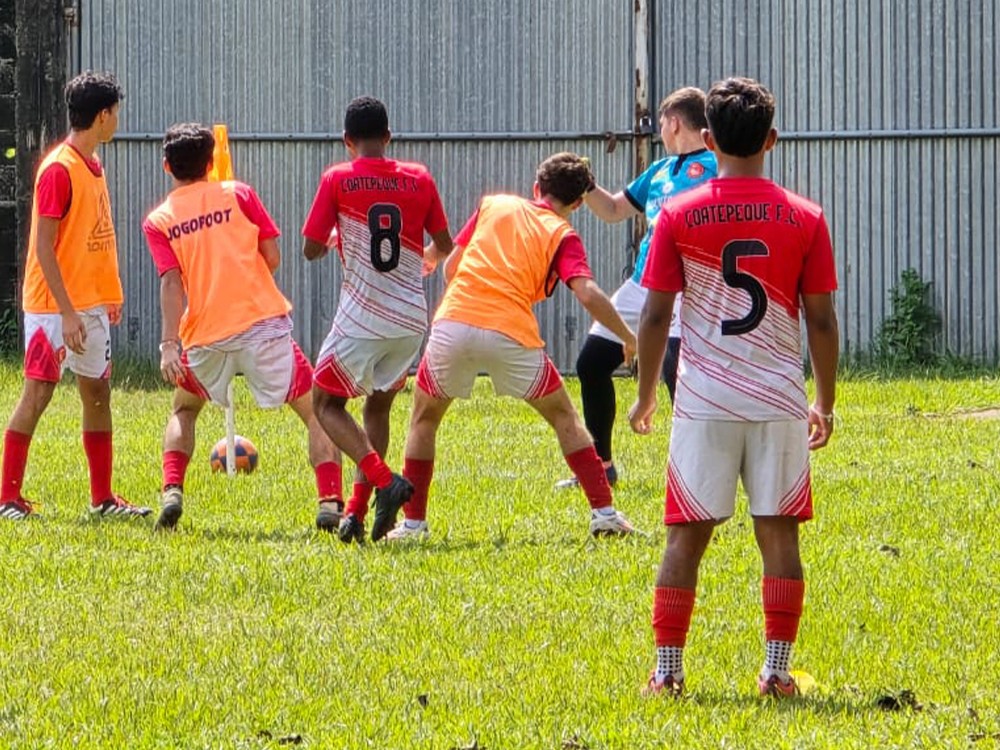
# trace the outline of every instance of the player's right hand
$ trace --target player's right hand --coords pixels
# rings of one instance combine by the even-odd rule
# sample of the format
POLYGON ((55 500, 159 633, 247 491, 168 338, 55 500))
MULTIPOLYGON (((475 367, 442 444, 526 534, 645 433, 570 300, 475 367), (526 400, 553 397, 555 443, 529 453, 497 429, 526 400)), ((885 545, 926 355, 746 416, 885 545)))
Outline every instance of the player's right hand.
POLYGON ((627 368, 631 368, 637 352, 637 342, 635 336, 633 335, 623 341, 624 364, 627 368))
POLYGON ((631 428, 638 434, 645 435, 652 432, 653 424, 653 417, 657 408, 657 403, 654 397, 650 402, 643 401, 640 397, 629 410, 629 420, 631 428))
POLYGON ((74 311, 62 314, 62 324, 63 340, 66 347, 75 353, 80 354, 84 354, 87 337, 86 327, 81 317, 74 311))
POLYGON ((173 385, 178 385, 182 379, 184 374, 184 369, 181 360, 181 352, 179 346, 165 346, 161 354, 160 372, 165 381, 173 385))

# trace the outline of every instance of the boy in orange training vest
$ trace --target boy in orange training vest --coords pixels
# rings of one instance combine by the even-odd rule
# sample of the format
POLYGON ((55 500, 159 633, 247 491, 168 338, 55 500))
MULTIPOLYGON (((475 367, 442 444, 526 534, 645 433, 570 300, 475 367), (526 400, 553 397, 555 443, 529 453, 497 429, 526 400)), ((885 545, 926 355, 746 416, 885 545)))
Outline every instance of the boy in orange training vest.
POLYGON ((48 405, 65 367, 75 373, 83 407, 83 442, 89 468, 91 491, 90 513, 97 517, 142 517, 152 510, 134 506, 112 492, 112 423, 109 380, 111 369, 110 325, 120 322, 123 294, 118 269, 116 241, 107 186, 101 163, 94 153, 98 145, 110 141, 117 128, 121 89, 113 75, 87 72, 68 82, 65 92, 72 133, 43 159, 36 178, 23 291, 25 345, 24 388, 5 433, 0 496, 0 517, 18 521, 35 514, 31 503, 22 496, 21 491, 30 443, 39 420, 48 405))
POLYGON ((390 540, 427 534, 426 505, 434 465, 437 430, 453 398, 469 398, 477 373, 487 371, 497 394, 524 399, 553 427, 566 461, 577 478, 591 507, 590 530, 593 535, 633 533, 632 524, 613 506, 611 489, 594 443, 569 398, 560 377, 546 353, 532 305, 549 297, 560 280, 568 286, 585 309, 623 341, 626 361, 635 350, 635 336, 592 277, 583 244, 567 219, 582 203, 585 192, 594 187, 593 177, 585 160, 572 153, 558 153, 545 160, 537 169, 533 201, 511 195, 486 196, 455 240, 456 248, 444 269, 449 283, 436 314, 429 340, 418 370, 413 412, 406 445, 404 475, 415 487, 410 501, 403 506, 405 518, 389 535, 390 540))
POLYGON ((226 407, 228 382, 241 372, 259 405, 266 408, 288 403, 309 429, 309 459, 315 471, 320 504, 341 498, 341 470, 338 452, 313 415, 311 398, 312 368, 292 337, 291 305, 281 293, 272 275, 280 263, 279 231, 252 187, 237 181, 208 182, 215 142, 211 130, 197 124, 178 124, 168 130, 163 140, 164 169, 173 177, 175 188, 148 216, 142 228, 161 278, 162 339, 160 346, 162 376, 176 386, 173 411, 166 428, 163 458, 163 505, 156 528, 174 529, 182 513, 184 474, 194 448, 196 418, 207 400, 226 407))

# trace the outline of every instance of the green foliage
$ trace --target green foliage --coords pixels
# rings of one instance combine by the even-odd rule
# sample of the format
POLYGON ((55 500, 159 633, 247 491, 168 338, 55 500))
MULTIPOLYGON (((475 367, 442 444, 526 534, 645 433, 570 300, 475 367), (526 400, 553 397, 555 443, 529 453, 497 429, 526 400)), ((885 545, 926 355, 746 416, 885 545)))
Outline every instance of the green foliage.
MULTIPOLYGON (((624 421, 636 384, 620 379, 615 447, 622 472, 615 503, 650 537, 596 541, 587 536, 587 508, 581 493, 551 489, 567 471, 552 433, 529 408, 478 384, 472 401, 457 402, 441 429, 429 509, 432 537, 422 544, 349 548, 313 530, 315 488, 306 461, 306 433, 289 410, 265 411, 253 407, 244 383, 237 386, 237 426, 262 452, 257 474, 232 480, 209 473, 209 448, 223 433, 223 410, 207 407, 201 417, 179 532, 156 537, 147 523, 92 522, 86 517, 87 475, 79 435, 79 398, 67 384, 59 387, 32 443, 24 492, 43 502, 38 523, 0 522, 6 576, 0 594, 0 748, 275 748, 292 746, 299 735, 305 748, 587 748, 591 750, 710 747, 766 748, 969 747, 973 738, 1000 732, 996 693, 1000 672, 994 528, 1000 487, 1000 421, 967 418, 966 410, 999 404, 997 379, 844 382, 839 390, 837 430, 829 447, 813 455, 816 519, 802 528, 802 549, 809 587, 794 664, 819 680, 819 693, 802 701, 778 704, 756 698, 754 678, 761 662, 760 563, 744 504, 718 532, 705 557, 686 661, 690 697, 682 701, 642 700, 638 690, 653 664, 650 610, 655 571, 663 550, 663 472, 669 432, 666 392, 654 435, 635 437, 624 421), (878 700, 907 690, 921 706, 882 710, 878 700)), ((162 432, 170 407, 169 391, 114 390, 116 489, 135 502, 156 504, 162 432)), ((8 416, 20 389, 20 363, 0 363, 0 416, 8 416)), ((398 468, 411 399, 403 393, 395 407, 389 463, 398 468)))
POLYGON ((890 290, 892 312, 883 322, 874 346, 874 360, 879 366, 893 370, 926 367, 937 364, 940 358, 936 351, 935 340, 941 324, 940 316, 931 303, 930 295, 931 283, 923 281, 915 269, 907 269, 902 272, 899 283, 890 290))

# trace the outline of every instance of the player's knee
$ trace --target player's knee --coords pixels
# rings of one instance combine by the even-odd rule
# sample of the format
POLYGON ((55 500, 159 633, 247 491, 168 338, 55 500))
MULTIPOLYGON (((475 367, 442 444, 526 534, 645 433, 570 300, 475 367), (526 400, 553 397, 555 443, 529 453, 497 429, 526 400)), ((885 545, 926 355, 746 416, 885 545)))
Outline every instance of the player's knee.
POLYGON ((106 379, 84 378, 82 377, 78 379, 78 387, 82 398, 85 404, 97 408, 107 408, 109 405, 111 394, 110 382, 106 379))
POLYGON ((54 392, 56 384, 52 382, 43 381, 31 379, 26 379, 24 385, 21 398, 22 405, 36 416, 41 414, 47 407, 50 402, 54 392))

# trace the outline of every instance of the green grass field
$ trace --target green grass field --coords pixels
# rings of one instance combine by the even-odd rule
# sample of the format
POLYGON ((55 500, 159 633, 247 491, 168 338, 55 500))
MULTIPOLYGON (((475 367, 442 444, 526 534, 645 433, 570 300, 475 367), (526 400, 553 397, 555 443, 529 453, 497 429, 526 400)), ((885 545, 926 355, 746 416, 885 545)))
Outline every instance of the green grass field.
MULTIPOLYGON (((236 423, 262 453, 259 472, 231 481, 208 470, 209 447, 223 435, 223 411, 209 408, 203 415, 179 533, 157 537, 148 523, 92 522, 86 517, 87 483, 75 388, 61 386, 32 446, 25 491, 42 503, 40 522, 0 525, 4 565, 0 630, 0 746, 14 748, 274 748, 294 745, 317 748, 587 748, 984 747, 1000 738, 1000 646, 996 546, 1000 421, 966 412, 1000 405, 997 380, 852 380, 840 386, 838 433, 813 462, 817 517, 802 533, 808 600, 793 665, 811 672, 821 687, 806 699, 778 704, 756 698, 755 678, 763 652, 758 559, 744 510, 719 532, 705 560, 686 660, 689 695, 679 702, 643 699, 638 691, 652 664, 651 590, 665 535, 660 524, 669 415, 650 439, 631 435, 621 418, 615 445, 623 475, 615 500, 649 538, 592 541, 583 495, 550 489, 566 472, 552 434, 522 403, 497 398, 480 382, 474 400, 457 405, 443 426, 430 505, 431 540, 414 545, 349 548, 312 530, 314 485, 305 457, 305 436, 291 413, 257 411, 242 384, 236 423), (879 701, 910 690, 919 706, 886 711, 879 701)), ((156 503, 161 435, 170 402, 167 390, 125 390, 115 392, 117 489, 135 502, 156 503)), ((20 390, 19 368, 0 365, 0 418, 7 418, 20 390)), ((399 466, 409 395, 399 400, 390 457, 399 466)), ((635 384, 621 381, 619 409, 624 418, 635 384)))

